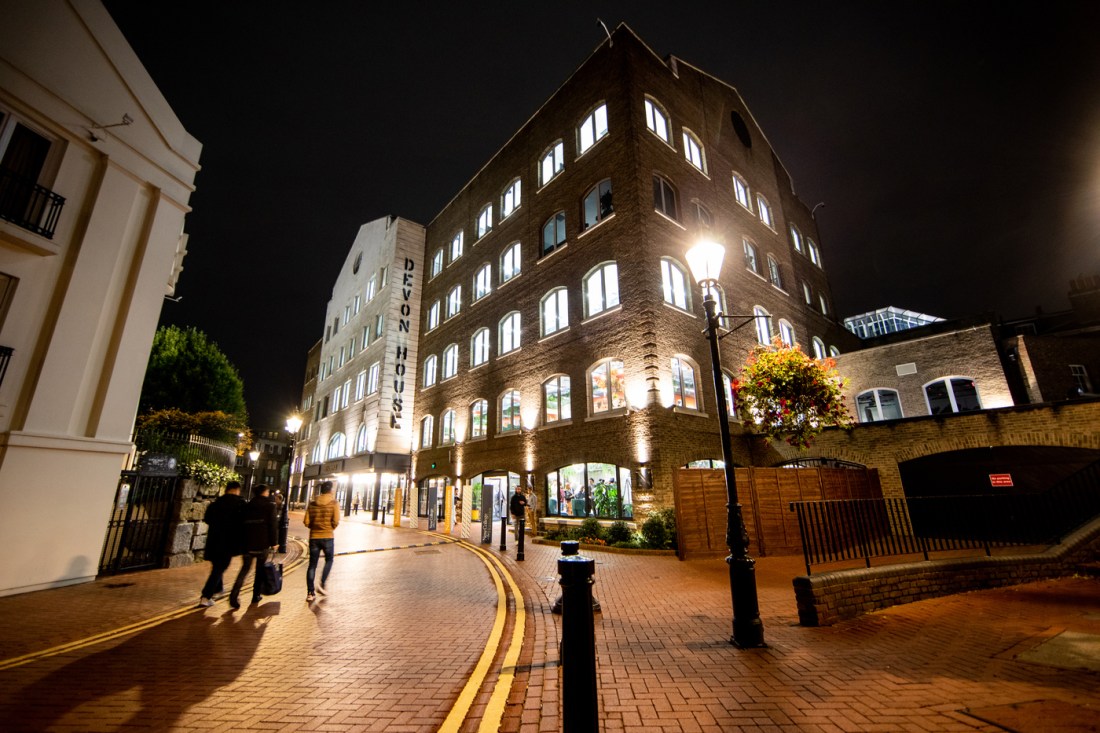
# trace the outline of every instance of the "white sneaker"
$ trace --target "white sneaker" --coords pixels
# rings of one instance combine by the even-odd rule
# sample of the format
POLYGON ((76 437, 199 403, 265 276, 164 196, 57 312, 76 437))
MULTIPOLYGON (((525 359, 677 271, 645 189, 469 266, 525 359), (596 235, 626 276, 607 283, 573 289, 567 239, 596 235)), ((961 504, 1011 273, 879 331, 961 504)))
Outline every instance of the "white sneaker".
POLYGON ((327 596, 328 593, 326 589, 323 585, 318 584, 315 589, 317 593, 323 596, 327 596))
POLYGON ((210 607, 214 605, 214 600, 210 598, 202 597, 200 600, 198 605, 201 607, 210 607))

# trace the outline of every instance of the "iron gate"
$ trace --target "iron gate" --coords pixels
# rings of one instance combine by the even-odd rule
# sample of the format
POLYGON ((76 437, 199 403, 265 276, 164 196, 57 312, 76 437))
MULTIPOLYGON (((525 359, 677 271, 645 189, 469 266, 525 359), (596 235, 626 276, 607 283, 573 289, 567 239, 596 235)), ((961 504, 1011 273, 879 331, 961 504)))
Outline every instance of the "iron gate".
POLYGON ((120 478, 99 566, 99 574, 110 574, 134 570, 160 567, 164 559, 178 483, 174 469, 169 476, 165 472, 123 471, 120 478))

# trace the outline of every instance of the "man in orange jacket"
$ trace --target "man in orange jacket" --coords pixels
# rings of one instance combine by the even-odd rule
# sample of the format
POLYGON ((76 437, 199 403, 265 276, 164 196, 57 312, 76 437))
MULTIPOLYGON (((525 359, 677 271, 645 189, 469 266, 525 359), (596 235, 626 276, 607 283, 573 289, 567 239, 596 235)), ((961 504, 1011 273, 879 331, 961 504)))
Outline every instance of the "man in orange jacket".
POLYGON ((319 493, 308 505, 303 518, 304 525, 310 529, 309 548, 309 563, 306 576, 307 586, 307 603, 315 600, 315 592, 327 596, 327 583, 334 559, 334 531, 340 520, 339 508, 332 494, 332 482, 326 481, 321 484, 319 493), (325 562, 320 583, 315 586, 315 578, 318 561, 322 551, 325 556, 325 562))

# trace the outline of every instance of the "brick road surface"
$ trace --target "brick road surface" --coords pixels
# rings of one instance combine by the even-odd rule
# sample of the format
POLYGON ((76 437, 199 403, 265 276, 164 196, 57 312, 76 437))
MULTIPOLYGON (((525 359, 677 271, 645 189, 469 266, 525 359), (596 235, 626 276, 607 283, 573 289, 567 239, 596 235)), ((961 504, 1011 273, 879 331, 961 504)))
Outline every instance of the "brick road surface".
MULTIPOLYGON (((486 565, 475 553, 452 544, 419 545, 448 538, 372 525, 363 513, 344 522, 336 535, 338 553, 401 546, 405 548, 337 557, 329 597, 311 606, 304 603, 304 567, 288 574, 282 594, 232 614, 223 601, 209 610, 184 613, 195 601, 209 565, 123 575, 80 586, 0 598, 0 658, 9 659, 168 612, 182 615, 117 639, 0 669, 0 729, 79 731, 153 730, 438 731, 488 641, 498 597, 486 565)), ((798 627, 790 579, 803 571, 798 558, 762 558, 756 573, 768 649, 738 650, 728 644, 731 626, 728 576, 724 562, 590 552, 596 563, 595 592, 603 607, 595 623, 601 724, 603 731, 987 731, 1094 730, 1100 707, 1100 674, 1018 659, 1064 632, 1100 636, 1100 581, 1074 578, 932 600, 878 612, 831 628, 798 627)), ((505 731, 561 731, 560 687, 569 677, 558 665, 559 618, 549 612, 557 593, 557 547, 527 544, 525 562, 516 562, 511 536, 503 561, 521 588, 526 616, 524 641, 501 727, 505 731)), ((462 730, 475 731, 502 663, 499 654, 462 730)), ((290 534, 305 536, 296 516, 290 534)))

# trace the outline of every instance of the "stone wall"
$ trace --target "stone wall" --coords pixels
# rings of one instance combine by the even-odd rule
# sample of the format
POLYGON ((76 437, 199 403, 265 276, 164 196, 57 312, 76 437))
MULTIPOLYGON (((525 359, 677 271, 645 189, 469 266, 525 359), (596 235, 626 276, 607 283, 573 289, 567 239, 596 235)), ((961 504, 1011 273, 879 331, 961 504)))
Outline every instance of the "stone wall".
POLYGON ((203 520, 207 506, 224 492, 222 487, 203 486, 190 479, 181 478, 172 513, 164 562, 164 567, 172 568, 186 566, 202 560, 207 536, 207 526, 203 520))

